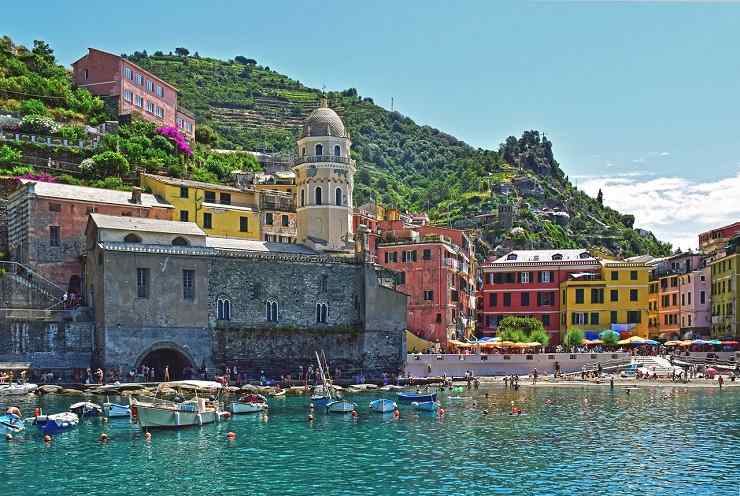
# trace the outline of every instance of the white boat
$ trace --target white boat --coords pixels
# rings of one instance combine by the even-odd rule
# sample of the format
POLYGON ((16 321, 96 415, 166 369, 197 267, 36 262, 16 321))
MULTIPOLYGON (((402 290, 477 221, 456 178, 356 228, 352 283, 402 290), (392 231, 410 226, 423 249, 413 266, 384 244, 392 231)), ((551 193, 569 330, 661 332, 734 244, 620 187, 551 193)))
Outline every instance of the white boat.
POLYGON ((117 404, 109 402, 105 402, 102 406, 104 415, 109 418, 130 417, 131 413, 129 405, 117 404))
POLYGON ((264 396, 257 394, 251 394, 240 397, 237 402, 231 402, 229 409, 233 414, 256 413, 268 410, 268 405, 264 396))
POLYGON ((141 401, 131 398, 131 415, 136 417, 139 424, 143 429, 166 427, 175 428, 208 424, 220 421, 222 415, 217 402, 198 396, 198 391, 216 393, 221 389, 222 385, 216 382, 208 381, 177 381, 160 384, 159 389, 165 387, 195 391, 195 398, 182 402, 176 402, 155 398, 149 401, 141 401))
POLYGON ((68 410, 78 415, 80 418, 100 416, 103 411, 100 405, 90 402, 85 401, 72 404, 68 410))
POLYGON ((79 423, 79 418, 75 413, 69 412, 63 412, 58 414, 46 415, 40 415, 32 418, 32 422, 39 430, 45 434, 53 434, 67 430, 76 427, 79 423))
POLYGON ((369 406, 371 410, 381 413, 388 413, 393 411, 398 408, 396 403, 394 401, 387 399, 377 399, 370 402, 369 406))
POLYGON ((0 395, 24 395, 32 393, 38 389, 38 385, 29 383, 14 383, 12 384, 0 385, 0 395))
POLYGON ((351 412, 356 409, 357 405, 351 401, 345 400, 338 400, 329 402, 326 406, 327 411, 334 413, 347 413, 351 412))

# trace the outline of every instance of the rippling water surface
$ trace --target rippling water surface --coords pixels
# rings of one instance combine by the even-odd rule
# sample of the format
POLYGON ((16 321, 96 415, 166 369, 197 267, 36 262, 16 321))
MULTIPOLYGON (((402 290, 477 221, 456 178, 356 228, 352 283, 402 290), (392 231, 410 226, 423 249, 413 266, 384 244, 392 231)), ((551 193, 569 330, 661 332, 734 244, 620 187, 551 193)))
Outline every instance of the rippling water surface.
MULTIPOLYGON (((177 431, 154 431, 151 443, 144 440, 140 429, 123 419, 104 424, 97 420, 84 420, 78 429, 59 435, 47 447, 34 427, 11 442, 0 441, 0 495, 94 495, 135 494, 145 496, 184 494, 319 494, 476 495, 511 494, 740 495, 740 391, 697 390, 654 388, 631 392, 573 388, 523 389, 516 393, 496 387, 465 394, 464 402, 441 397, 448 411, 442 418, 418 413, 403 405, 401 420, 367 412, 367 403, 379 395, 365 394, 352 398, 359 404, 360 418, 318 413, 313 424, 306 421, 308 399, 299 397, 271 401, 270 416, 239 416, 227 422, 177 431), (513 399, 529 413, 521 418, 507 415, 513 399), (96 440, 101 432, 108 432, 111 441, 103 445, 96 440), (224 438, 227 431, 237 432, 237 440, 231 443, 224 438)), ((48 412, 62 411, 77 399, 47 396, 37 402, 48 412)), ((29 416, 37 401, 32 397, 20 403, 24 413, 29 416)), ((0 406, 10 406, 9 398, 0 398, 0 406)))

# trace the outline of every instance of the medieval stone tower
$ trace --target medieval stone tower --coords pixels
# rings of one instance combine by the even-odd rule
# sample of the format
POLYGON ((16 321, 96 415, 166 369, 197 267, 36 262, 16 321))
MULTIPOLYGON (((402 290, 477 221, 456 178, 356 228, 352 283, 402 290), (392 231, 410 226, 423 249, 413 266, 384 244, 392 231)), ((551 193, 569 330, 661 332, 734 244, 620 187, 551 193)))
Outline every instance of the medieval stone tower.
POLYGON ((293 170, 296 174, 297 196, 297 242, 319 251, 336 252, 353 251, 352 220, 352 200, 355 165, 350 156, 351 140, 340 117, 331 109, 327 107, 326 100, 322 100, 322 104, 307 117, 297 144, 297 156, 293 170))

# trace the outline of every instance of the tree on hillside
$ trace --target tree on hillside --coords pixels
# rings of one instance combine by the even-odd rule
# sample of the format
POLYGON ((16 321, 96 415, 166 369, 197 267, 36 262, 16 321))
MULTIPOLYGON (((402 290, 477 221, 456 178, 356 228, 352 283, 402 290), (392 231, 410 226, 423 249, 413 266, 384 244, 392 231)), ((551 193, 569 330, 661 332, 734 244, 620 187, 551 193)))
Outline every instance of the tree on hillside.
POLYGON ((177 47, 175 50, 176 55, 180 57, 187 57, 189 54, 189 50, 183 47, 177 47))
POLYGON ((603 205, 603 194, 601 189, 599 189, 597 196, 597 200, 600 205, 603 205))
POLYGON ((244 57, 244 56, 239 55, 234 58, 235 62, 239 64, 246 65, 256 65, 256 60, 244 57))

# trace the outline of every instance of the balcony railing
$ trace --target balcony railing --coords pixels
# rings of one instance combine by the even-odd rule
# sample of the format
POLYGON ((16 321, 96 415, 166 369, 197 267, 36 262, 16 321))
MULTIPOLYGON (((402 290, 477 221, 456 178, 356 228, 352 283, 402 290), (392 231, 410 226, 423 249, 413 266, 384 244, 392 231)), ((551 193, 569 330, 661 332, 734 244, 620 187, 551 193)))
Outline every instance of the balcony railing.
POLYGON ((294 160, 294 166, 300 165, 306 163, 321 163, 325 162, 355 166, 355 160, 348 157, 341 156, 327 155, 308 155, 306 156, 296 157, 294 160))

